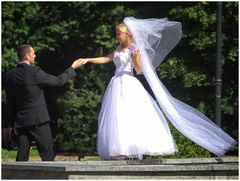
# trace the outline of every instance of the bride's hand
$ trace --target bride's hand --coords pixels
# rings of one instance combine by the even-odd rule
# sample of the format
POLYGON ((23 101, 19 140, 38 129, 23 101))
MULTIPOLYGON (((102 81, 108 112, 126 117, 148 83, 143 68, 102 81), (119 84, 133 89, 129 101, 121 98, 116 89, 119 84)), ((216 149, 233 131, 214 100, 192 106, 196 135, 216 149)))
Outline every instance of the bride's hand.
POLYGON ((140 50, 137 48, 135 48, 132 52, 133 57, 136 57, 140 55, 140 50))

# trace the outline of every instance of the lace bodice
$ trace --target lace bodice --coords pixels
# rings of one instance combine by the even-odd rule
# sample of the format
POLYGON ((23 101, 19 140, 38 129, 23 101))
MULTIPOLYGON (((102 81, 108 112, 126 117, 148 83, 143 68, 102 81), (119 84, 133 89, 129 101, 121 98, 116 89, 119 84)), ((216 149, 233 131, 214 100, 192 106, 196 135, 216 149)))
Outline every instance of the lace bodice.
POLYGON ((125 49, 126 50, 120 51, 119 52, 119 47, 115 50, 114 54, 113 61, 116 67, 115 75, 120 73, 123 72, 128 72, 133 73, 134 63, 133 65, 132 56, 131 57, 132 53, 132 52, 135 48, 135 46, 134 45, 130 45, 130 46, 125 49))

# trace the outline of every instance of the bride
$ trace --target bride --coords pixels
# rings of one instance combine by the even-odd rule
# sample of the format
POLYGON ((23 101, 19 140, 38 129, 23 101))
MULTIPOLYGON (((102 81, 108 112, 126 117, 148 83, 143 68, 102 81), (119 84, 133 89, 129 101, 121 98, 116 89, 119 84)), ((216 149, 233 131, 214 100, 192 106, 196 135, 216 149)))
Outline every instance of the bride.
POLYGON ((172 97, 158 78, 155 69, 180 40, 181 34, 181 24, 178 22, 172 22, 165 19, 136 19, 132 17, 128 17, 124 19, 124 23, 119 24, 116 28, 116 34, 119 45, 113 53, 104 57, 79 59, 83 64, 88 63, 103 64, 113 61, 116 67, 115 75, 112 78, 107 88, 102 101, 102 105, 98 119, 98 135, 97 148, 99 156, 103 159, 125 159, 130 156, 137 156, 140 160, 145 155, 166 155, 179 151, 171 135, 165 116, 167 116, 174 126, 183 134, 196 143, 219 156, 223 155, 228 149, 236 144, 234 140, 205 116, 195 109, 172 97), (153 99, 138 80, 133 76, 133 68, 138 74, 143 73, 151 88, 158 102, 153 99))

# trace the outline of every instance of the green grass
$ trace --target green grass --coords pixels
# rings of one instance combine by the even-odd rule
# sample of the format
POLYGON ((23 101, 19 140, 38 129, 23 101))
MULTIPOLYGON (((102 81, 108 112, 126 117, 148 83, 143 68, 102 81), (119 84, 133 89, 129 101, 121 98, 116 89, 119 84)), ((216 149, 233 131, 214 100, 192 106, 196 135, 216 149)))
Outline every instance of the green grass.
POLYGON ((8 159, 6 158, 11 159, 12 157, 12 159, 16 158, 16 156, 17 152, 15 151, 10 151, 3 149, 2 150, 1 154, 2 152, 2 158, 8 159))
MULTIPOLYGON (((2 149, 2 160, 10 160, 14 159, 14 160, 16 159, 17 151, 15 150, 11 150, 11 151, 4 149, 2 149)), ((37 159, 35 158, 40 159, 37 149, 31 149, 30 154, 29 160, 34 160, 37 159)), ((100 160, 100 157, 96 156, 87 156, 83 158, 82 161, 93 161, 100 160)))
MULTIPOLYGON (((17 151, 15 150, 11 150, 11 151, 4 149, 3 148, 1 154, 2 152, 2 159, 15 159, 17 154, 17 151)), ((39 157, 38 151, 35 149, 31 149, 30 153, 30 157, 39 157)))
POLYGON ((99 156, 86 156, 82 159, 80 160, 82 161, 96 161, 101 160, 99 156))

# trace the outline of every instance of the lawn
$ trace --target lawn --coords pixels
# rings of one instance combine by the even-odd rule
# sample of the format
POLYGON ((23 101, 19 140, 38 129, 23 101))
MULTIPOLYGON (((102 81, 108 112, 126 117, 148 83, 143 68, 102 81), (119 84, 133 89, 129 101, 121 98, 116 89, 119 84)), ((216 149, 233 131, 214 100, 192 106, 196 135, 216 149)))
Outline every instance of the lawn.
MULTIPOLYGON (((9 151, 11 150, 2 149, 2 161, 13 161, 13 160, 15 161, 17 153, 17 150, 13 150, 9 151)), ((41 159, 36 148, 32 148, 34 149, 31 149, 30 154, 29 161, 40 161, 41 159)), ((61 161, 66 160, 64 161, 71 160, 75 160, 75 161, 77 160, 77 156, 66 156, 58 155, 55 157, 55 161, 61 161)), ((99 160, 101 159, 97 156, 85 156, 85 157, 80 160, 83 161, 88 161, 99 160)))
MULTIPOLYGON (((2 156, 2 160, 9 160, 16 159, 17 151, 15 150, 10 150, 2 149, 1 152, 2 156)), ((35 149, 31 149, 30 154, 30 159, 36 159, 40 158, 37 150, 35 149)))

